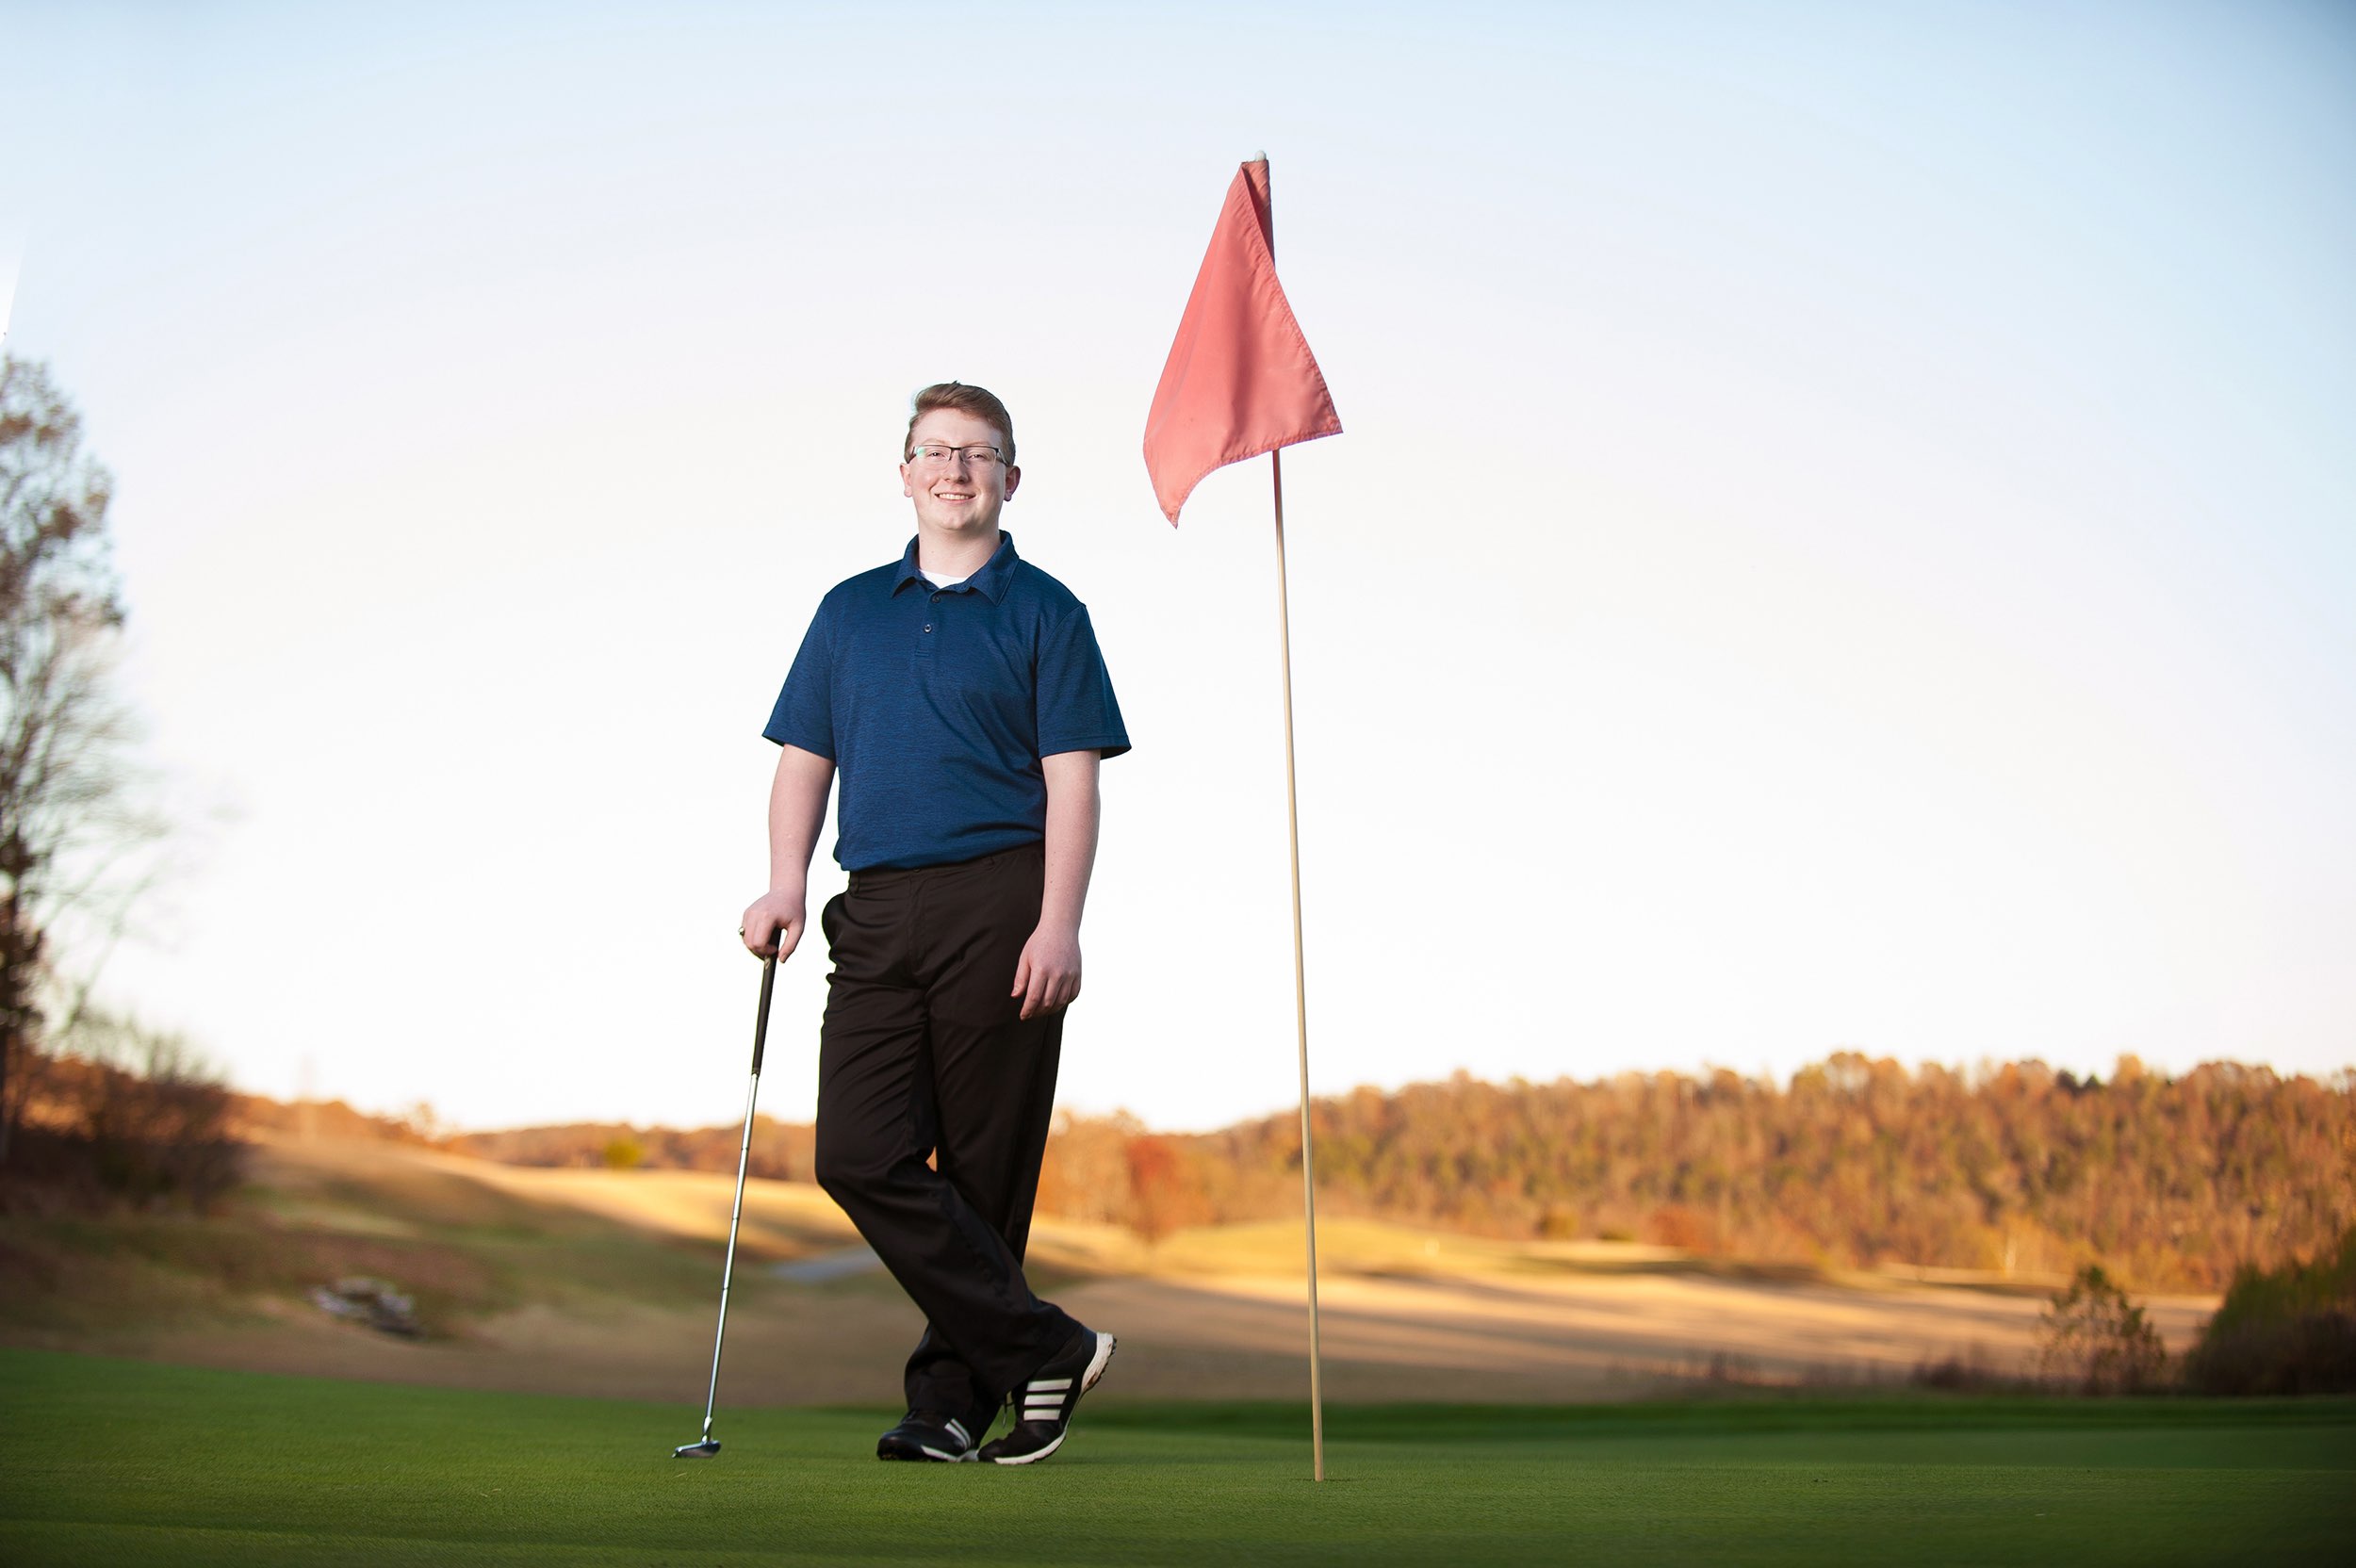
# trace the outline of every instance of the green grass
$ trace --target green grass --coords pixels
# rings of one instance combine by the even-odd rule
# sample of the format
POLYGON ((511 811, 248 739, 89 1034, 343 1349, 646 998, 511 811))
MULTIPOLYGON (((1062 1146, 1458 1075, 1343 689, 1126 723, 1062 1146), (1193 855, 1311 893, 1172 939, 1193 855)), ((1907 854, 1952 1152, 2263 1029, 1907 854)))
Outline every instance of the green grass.
POLYGON ((1302 1412, 1218 1405, 1103 1407, 1086 1412, 1066 1454, 1030 1470, 877 1464, 870 1455, 884 1412, 722 1411, 718 1460, 673 1461, 669 1448, 695 1436, 700 1413, 676 1406, 458 1392, 210 1371, 46 1352, 0 1350, 0 1562, 31 1564, 875 1564, 1387 1563, 2282 1562, 2344 1560, 2356 1535, 2356 1402, 1784 1400, 1559 1409, 1340 1408, 1329 1413, 1329 1481, 1313 1484, 1302 1412))

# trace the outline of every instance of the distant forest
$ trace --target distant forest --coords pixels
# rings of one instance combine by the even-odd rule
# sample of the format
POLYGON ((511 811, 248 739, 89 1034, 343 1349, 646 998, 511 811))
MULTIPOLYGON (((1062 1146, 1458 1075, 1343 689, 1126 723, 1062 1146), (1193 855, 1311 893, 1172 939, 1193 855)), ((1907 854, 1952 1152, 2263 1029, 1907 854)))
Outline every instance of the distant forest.
MULTIPOLYGON (((2324 1253, 2356 1219, 2356 1073, 2320 1081, 2222 1062, 2170 1078, 2122 1056, 2107 1082, 2022 1062, 1959 1071, 1842 1054, 1796 1073, 1787 1087, 1721 1070, 1701 1079, 1669 1071, 1591 1082, 1486 1084, 1464 1075, 1386 1093, 1368 1088, 1314 1102, 1319 1210, 1513 1237, 1630 1239, 1745 1261, 1838 1266, 1906 1265, 2057 1276, 2093 1260, 2146 1288, 2220 1289, 2242 1264, 2268 1267, 2324 1253)), ((1186 1225, 1295 1217, 1300 1201, 1298 1116, 1286 1113, 1202 1135, 1153 1134, 1129 1118, 1059 1118, 1041 1184, 1041 1213, 1125 1225, 1151 1238, 1186 1225)), ((513 1163, 734 1169, 741 1125, 685 1132, 615 1125, 529 1129, 456 1137, 450 1147, 513 1163)), ((808 1181, 813 1146, 810 1128, 762 1120, 751 1160, 756 1174, 808 1181)))

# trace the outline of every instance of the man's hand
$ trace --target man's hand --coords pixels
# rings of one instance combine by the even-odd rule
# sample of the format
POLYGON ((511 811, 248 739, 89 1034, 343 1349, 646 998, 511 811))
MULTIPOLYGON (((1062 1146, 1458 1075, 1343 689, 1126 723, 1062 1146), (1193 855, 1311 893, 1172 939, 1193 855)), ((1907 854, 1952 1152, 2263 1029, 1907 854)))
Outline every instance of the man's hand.
POLYGON ((1068 1004, 1079 995, 1081 980, 1081 956, 1076 929, 1042 922, 1025 943, 1019 961, 1010 995, 1022 999, 1021 1018, 1025 1021, 1068 1004))
POLYGON ((740 932, 746 949, 757 956, 767 957, 774 952, 780 962, 790 956, 797 945, 806 923, 806 896, 803 889, 774 889, 755 900, 744 912, 740 932))

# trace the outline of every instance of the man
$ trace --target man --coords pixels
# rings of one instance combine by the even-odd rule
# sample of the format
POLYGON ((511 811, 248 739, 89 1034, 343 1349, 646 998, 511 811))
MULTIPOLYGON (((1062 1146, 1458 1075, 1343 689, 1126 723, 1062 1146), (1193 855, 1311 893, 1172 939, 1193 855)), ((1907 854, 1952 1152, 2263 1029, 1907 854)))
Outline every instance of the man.
POLYGON ((1079 927, 1099 831, 1098 763, 1130 747, 1086 608, 1056 580, 1019 557, 998 519, 1021 482, 1010 418, 997 397, 954 382, 917 394, 899 471, 918 529, 901 560, 843 581, 823 598, 763 733, 781 747, 769 809, 770 887, 744 910, 743 939, 756 955, 790 956, 804 932, 807 870, 835 773, 842 774, 836 856, 851 876, 821 916, 834 963, 821 1034, 816 1175, 928 1319, 904 1374, 908 1413, 878 1443, 880 1459, 1035 1462, 1061 1446, 1079 1396, 1102 1376, 1115 1343, 1032 1295, 1021 1268, 1050 1119, 1065 1009, 1081 989, 1079 927), (1001 1399, 1014 1398, 1012 1430, 980 1446, 1001 1399))

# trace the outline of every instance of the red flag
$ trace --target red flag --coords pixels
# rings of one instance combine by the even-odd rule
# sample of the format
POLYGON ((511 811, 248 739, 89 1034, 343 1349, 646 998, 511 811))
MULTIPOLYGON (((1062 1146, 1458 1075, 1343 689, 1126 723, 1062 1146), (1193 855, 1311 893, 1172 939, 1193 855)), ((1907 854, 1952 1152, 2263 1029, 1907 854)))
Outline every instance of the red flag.
POLYGON ((1279 283, 1273 260, 1268 162, 1263 158, 1242 164, 1229 192, 1153 400, 1143 442, 1145 461, 1163 512, 1175 526, 1181 507, 1200 480, 1217 467, 1342 430, 1330 392, 1279 283))

